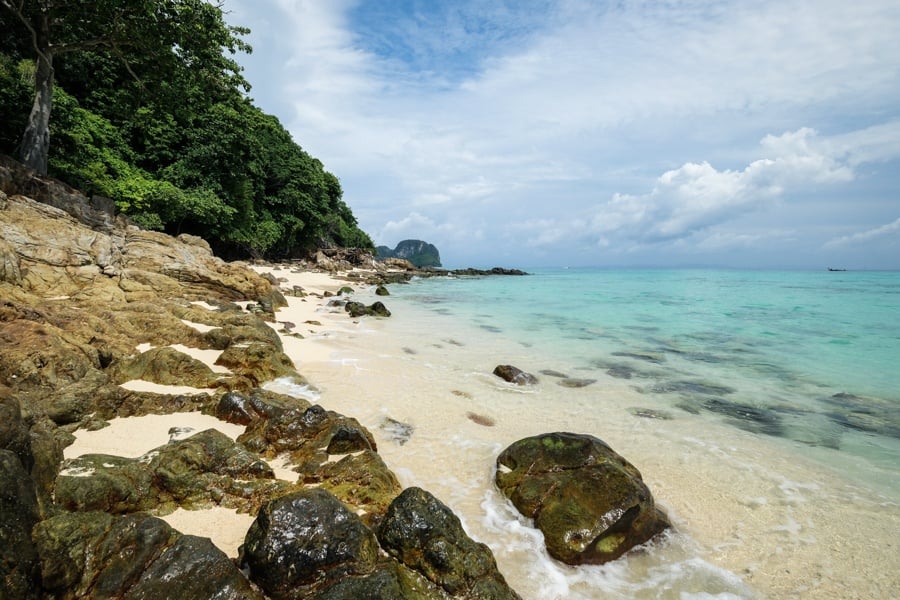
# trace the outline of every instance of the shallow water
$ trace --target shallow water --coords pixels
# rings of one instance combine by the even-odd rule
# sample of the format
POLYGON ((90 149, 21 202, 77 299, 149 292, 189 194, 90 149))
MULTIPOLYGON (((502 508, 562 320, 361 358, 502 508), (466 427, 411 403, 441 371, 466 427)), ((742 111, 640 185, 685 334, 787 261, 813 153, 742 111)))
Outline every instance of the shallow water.
POLYGON ((387 320, 361 320, 355 329, 329 338, 330 361, 305 364, 301 370, 320 390, 322 405, 358 417, 377 436, 379 451, 404 484, 425 487, 460 514, 470 535, 490 545, 507 580, 526 598, 614 598, 891 597, 900 592, 900 564, 893 540, 900 524, 898 405, 900 346, 900 273, 777 273, 717 271, 558 271, 540 271, 533 276, 422 280, 392 288, 386 303, 395 315, 387 320), (550 431, 574 431, 599 436, 640 469, 659 504, 669 513, 677 530, 643 550, 601 567, 565 567, 546 556, 539 534, 500 497, 492 483, 494 462, 500 451, 516 439, 550 431), (490 374, 496 364, 513 364, 540 377, 540 384, 527 390, 507 385, 490 374), (412 425, 412 436, 401 445, 385 418, 412 425), (584 387, 563 387, 560 375, 596 381, 584 387))

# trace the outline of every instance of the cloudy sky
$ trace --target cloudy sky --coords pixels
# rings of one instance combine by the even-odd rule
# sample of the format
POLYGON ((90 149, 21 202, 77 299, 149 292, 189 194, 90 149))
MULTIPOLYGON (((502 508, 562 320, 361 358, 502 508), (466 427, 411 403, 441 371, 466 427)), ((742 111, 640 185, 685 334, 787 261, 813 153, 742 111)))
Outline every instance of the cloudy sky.
POLYGON ((702 266, 900 269, 900 2, 893 0, 258 0, 224 0, 230 23, 250 26, 253 55, 241 57, 256 105, 279 118, 298 143, 341 179, 345 199, 376 244, 392 246, 406 238, 424 239, 438 246, 444 266, 702 266))

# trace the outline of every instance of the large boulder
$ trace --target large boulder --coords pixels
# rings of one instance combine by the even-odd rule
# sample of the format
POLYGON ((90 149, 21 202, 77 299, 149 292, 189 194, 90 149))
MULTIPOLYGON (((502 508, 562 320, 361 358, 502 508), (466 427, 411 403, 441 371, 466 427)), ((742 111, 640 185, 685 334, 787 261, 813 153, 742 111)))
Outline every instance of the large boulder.
POLYGON ((65 513, 41 522, 35 527, 33 535, 40 559, 43 586, 52 597, 61 599, 90 598, 118 598, 124 600, 162 600, 173 598, 188 600, 207 600, 211 598, 239 598, 249 600, 262 600, 263 596, 253 588, 240 571, 223 552, 216 548, 209 539, 181 534, 159 519, 143 513, 117 517, 101 512, 65 513))
POLYGON ((379 559, 378 544, 374 535, 360 519, 331 494, 323 490, 311 489, 296 492, 268 502, 262 508, 247 534, 242 550, 242 564, 249 569, 250 578, 275 600, 304 598, 314 589, 329 585, 346 577, 366 575, 373 572, 379 559))
POLYGON ((385 551, 404 565, 421 573, 430 581, 452 596, 462 598, 519 599, 518 595, 507 584, 497 568, 493 554, 487 546, 471 539, 465 532, 458 517, 445 505, 428 492, 412 486, 403 491, 392 503, 378 531, 378 540, 385 551))
POLYGON ((593 436, 569 433, 549 433, 519 440, 501 452, 497 459, 496 485, 524 516, 534 520, 535 526, 543 532, 547 549, 551 556, 568 564, 600 564, 616 559, 635 546, 642 544, 670 526, 667 516, 655 506, 654 501, 638 470, 601 440, 593 436))

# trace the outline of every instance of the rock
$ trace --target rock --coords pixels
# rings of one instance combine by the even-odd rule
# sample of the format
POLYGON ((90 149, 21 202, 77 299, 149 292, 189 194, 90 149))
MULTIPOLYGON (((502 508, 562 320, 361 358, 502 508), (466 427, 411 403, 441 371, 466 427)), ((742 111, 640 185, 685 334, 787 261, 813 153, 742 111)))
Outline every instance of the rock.
POLYGON ((207 539, 180 534, 159 518, 143 514, 116 517, 105 513, 91 512, 87 513, 64 513, 40 523, 34 529, 34 539, 40 557, 44 588, 55 598, 121 598, 125 600, 163 600, 169 598, 192 600, 206 600, 210 598, 239 598, 249 600, 263 600, 263 596, 254 589, 230 559, 207 539))
POLYGON ((404 567, 395 561, 383 561, 370 573, 363 576, 350 576, 344 577, 318 591, 305 596, 311 600, 398 600, 402 599, 419 600, 447 600, 447 594, 426 580, 421 575, 404 567))
POLYGON ((301 483, 317 485, 333 494, 350 507, 355 509, 365 523, 370 526, 380 521, 391 503, 401 491, 402 487, 394 474, 379 455, 370 449, 354 454, 349 454, 337 461, 326 463, 313 472, 301 472, 301 483))
POLYGON ((378 561, 378 544, 373 533, 333 495, 323 490, 311 489, 296 492, 270 501, 262 507, 247 534, 242 549, 242 565, 249 569, 249 577, 275 600, 303 598, 316 588, 352 576, 365 575, 373 572, 378 561))
POLYGON ((111 371, 113 378, 119 383, 139 379, 165 385, 183 385, 201 388, 205 388, 214 385, 218 377, 205 363, 171 347, 160 347, 151 349, 139 354, 135 358, 118 363, 111 371))
POLYGON ((498 455, 495 482, 501 491, 525 517, 534 520, 534 525, 543 532, 547 549, 551 556, 568 564, 600 564, 616 559, 635 546, 642 544, 670 526, 668 519, 655 505, 651 493, 644 483, 638 470, 601 440, 593 436, 569 433, 551 433, 518 440, 498 455))
POLYGON ((255 342, 248 344, 238 344, 232 345, 222 352, 215 364, 229 369, 236 374, 243 376, 252 387, 257 387, 267 381, 281 377, 292 377, 298 380, 303 380, 302 376, 296 372, 292 361, 282 350, 281 346, 262 342, 255 342))
POLYGON ((628 407, 628 412, 634 416, 644 418, 662 420, 670 420, 674 419, 674 415, 668 411, 657 409, 638 407, 628 407))
POLYGON ((318 405, 313 405, 305 410, 291 409, 272 411, 264 418, 253 421, 237 440, 252 451, 268 457, 286 453, 290 464, 296 465, 299 479, 303 484, 315 484, 331 491, 345 503, 367 513, 366 521, 377 521, 401 489, 399 482, 377 453, 376 443, 370 432, 356 420, 325 409, 318 405))
POLYGON ((227 422, 243 425, 249 425, 253 420, 273 418, 278 419, 283 417, 285 411, 298 411, 302 413, 311 407, 310 403, 302 399, 273 392, 259 388, 251 390, 249 396, 238 392, 228 392, 221 397, 216 407, 215 412, 216 417, 227 422))
POLYGON ((386 432, 391 440, 402 446, 411 438, 415 428, 411 425, 397 420, 390 417, 385 417, 379 427, 386 432))
POLYGON ((569 375, 565 374, 565 373, 550 369, 544 369, 540 371, 540 373, 549 377, 553 377, 561 379, 568 379, 569 375))
POLYGON ((572 388, 580 388, 588 386, 596 382, 596 379, 574 378, 565 378, 558 381, 557 380, 557 384, 563 387, 572 388))
POLYGON ((228 479, 243 480, 274 479, 274 473, 269 465, 217 430, 210 429, 196 434, 186 439, 167 444, 150 453, 153 457, 149 464, 155 483, 169 494, 180 504, 213 500, 220 497, 213 490, 220 488, 223 496, 228 491, 228 479))
POLYGON ((392 503, 378 531, 378 540, 385 551, 404 565, 419 572, 451 596, 465 598, 518 599, 518 595, 507 584, 497 568, 493 554, 487 546, 474 541, 465 533, 459 520, 450 509, 425 490, 413 486, 403 491, 392 503))
POLYGON ((217 430, 210 429, 160 447, 137 459, 100 454, 90 454, 67 460, 56 481, 56 501, 68 510, 125 513, 155 509, 171 503, 188 507, 220 504, 235 508, 249 509, 257 506, 261 495, 290 487, 274 481, 274 473, 269 465, 217 430))
POLYGON ((40 574, 38 556, 31 537, 31 530, 40 519, 33 481, 15 453, 6 449, 0 449, 0 578, 3 582, 0 597, 14 599, 39 599, 39 586, 40 574))
POLYGON ((532 385, 538 383, 538 379, 532 374, 525 372, 514 366, 510 365, 499 365, 494 369, 493 374, 508 382, 518 385, 532 385))
POLYGON ((390 293, 386 287, 382 285, 380 285, 376 287, 375 294, 378 296, 388 296, 391 294, 390 293))
POLYGON ((386 308, 384 304, 380 302, 376 302, 367 307, 363 303, 351 301, 344 305, 345 311, 349 313, 352 318, 356 318, 362 316, 372 316, 387 317, 391 316, 390 311, 386 308))
POLYGON ((112 513, 127 513, 156 508, 160 503, 159 490, 155 485, 153 473, 147 465, 139 460, 103 454, 87 454, 64 462, 63 469, 57 477, 55 495, 57 503, 68 510, 83 511, 104 511, 112 513))
POLYGON ((34 464, 29 435, 29 429, 23 419, 19 401, 13 395, 9 389, 4 386, 0 385, 0 450, 9 450, 19 459, 26 471, 30 471, 34 464))

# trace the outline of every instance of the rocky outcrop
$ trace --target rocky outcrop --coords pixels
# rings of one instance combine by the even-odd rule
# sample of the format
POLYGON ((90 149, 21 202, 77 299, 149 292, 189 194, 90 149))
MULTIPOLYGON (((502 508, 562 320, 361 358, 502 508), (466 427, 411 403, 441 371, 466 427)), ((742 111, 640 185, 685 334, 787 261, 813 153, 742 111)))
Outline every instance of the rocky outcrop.
MULTIPOLYGON (((217 260, 203 240, 189 236, 172 237, 140 230, 115 217, 102 199, 92 202, 62 184, 0 161, 0 284, 0 574, 4 598, 261 598, 265 596, 208 540, 181 534, 150 514, 217 505, 251 513, 272 514, 278 498, 314 500, 315 509, 301 518, 273 519, 277 527, 265 535, 293 540, 299 550, 291 555, 296 573, 279 573, 263 586, 295 598, 304 589, 310 598, 448 598, 447 586, 388 556, 374 535, 402 488, 377 452, 373 436, 358 421, 302 400, 259 389, 264 381, 282 376, 305 382, 283 350, 279 336, 267 323, 284 300, 274 279, 261 277, 244 265, 217 260), (236 442, 214 429, 176 438, 138 458, 96 454, 63 460, 63 451, 79 429, 100 429, 117 417, 201 410, 247 428, 236 442), (122 384, 132 380, 200 388, 194 394, 126 390, 122 384), (279 456, 297 473, 293 480, 277 479, 265 459, 279 456), (221 351, 215 371, 178 348, 221 351), (300 572, 314 575, 311 584, 294 578, 300 572), (20 195, 27 190, 41 201, 20 195)), ((481 584, 465 583, 457 597, 469 597, 481 584)), ((364 253, 322 259, 366 261, 364 253)), ((461 580, 470 581, 482 571, 469 569, 461 580)), ((256 565, 254 574, 278 567, 256 565)), ((454 534, 452 543, 469 548, 454 534)))
POLYGON ((372 573, 378 560, 378 544, 374 535, 359 518, 332 495, 322 490, 303 490, 274 500, 263 506, 247 534, 243 549, 242 562, 249 570, 250 576, 270 597, 277 599, 305 598, 317 587, 324 587, 343 578, 372 573))
POLYGON ((553 557, 568 564, 600 564, 616 559, 635 546, 642 544, 670 526, 667 516, 655 506, 653 499, 638 470, 601 440, 592 436, 568 433, 551 433, 523 439, 513 444, 498 455, 495 482, 501 491, 525 517, 533 519, 535 526, 543 532, 548 553, 553 557))

